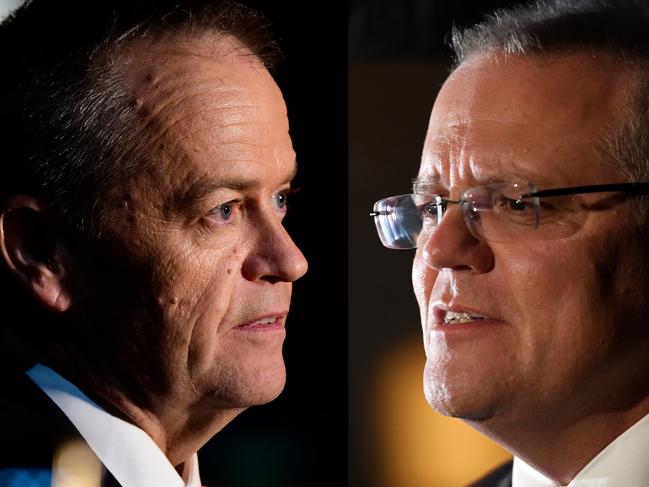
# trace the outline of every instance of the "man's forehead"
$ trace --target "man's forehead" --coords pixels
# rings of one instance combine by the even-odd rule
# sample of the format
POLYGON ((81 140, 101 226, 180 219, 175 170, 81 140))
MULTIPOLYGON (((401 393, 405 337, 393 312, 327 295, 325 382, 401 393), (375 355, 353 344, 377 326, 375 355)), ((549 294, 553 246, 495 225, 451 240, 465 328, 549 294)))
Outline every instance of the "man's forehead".
POLYGON ((259 62, 233 56, 215 58, 174 53, 170 55, 164 54, 159 62, 150 62, 132 75, 130 80, 131 102, 140 125, 147 132, 146 136, 168 152, 178 163, 189 152, 193 159, 197 153, 208 164, 218 163, 226 168, 229 163, 254 159, 292 161, 295 157, 290 143, 281 143, 288 135, 288 119, 281 92, 268 72, 259 62))
POLYGON ((160 109, 160 104, 173 106, 194 101, 191 94, 197 91, 221 91, 223 96, 247 89, 254 91, 262 84, 267 84, 272 78, 263 65, 255 55, 232 36, 205 35, 197 38, 174 37, 159 39, 151 42, 137 41, 130 44, 120 58, 114 61, 116 65, 121 65, 123 81, 132 105, 141 113, 160 109), (174 99, 174 95, 181 90, 187 91, 174 99))
POLYGON ((477 121, 505 122, 512 124, 536 123, 548 116, 574 122, 588 122, 603 112, 613 113, 625 105, 629 83, 629 72, 612 69, 606 64, 597 64, 587 53, 571 53, 559 55, 529 56, 516 55, 502 56, 477 56, 462 64, 449 78, 442 88, 431 116, 431 122, 438 120, 457 132, 475 126, 477 121))
POLYGON ((601 137, 620 117, 626 109, 628 97, 628 75, 598 68, 576 54, 548 60, 515 56, 501 61, 487 56, 471 60, 454 72, 442 89, 432 112, 424 149, 419 177, 437 184, 438 174, 446 184, 453 184, 453 179, 463 179, 465 174, 478 181, 496 181, 502 178, 532 178, 536 181, 577 178, 575 168, 590 161, 600 163, 596 147, 601 137))
MULTIPOLYGON (((240 56, 241 48, 236 42, 215 57, 210 46, 195 53, 171 44, 164 49, 158 49, 129 75, 127 82, 133 108, 150 146, 158 154, 146 178, 148 187, 142 188, 145 192, 154 191, 165 200, 175 201, 199 198, 219 188, 246 189, 264 186, 280 185, 291 180, 295 171, 295 156, 290 139, 286 108, 280 91, 268 72, 259 61, 245 53, 240 56)), ((144 56, 129 59, 130 64, 144 56)))

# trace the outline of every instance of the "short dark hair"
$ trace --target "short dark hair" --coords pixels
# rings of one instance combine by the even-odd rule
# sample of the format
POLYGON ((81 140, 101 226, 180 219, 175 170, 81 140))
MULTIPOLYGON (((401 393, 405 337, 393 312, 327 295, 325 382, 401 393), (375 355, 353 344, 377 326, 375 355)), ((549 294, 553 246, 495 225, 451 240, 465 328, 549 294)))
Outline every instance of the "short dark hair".
POLYGON ((204 34, 234 37, 242 46, 269 69, 280 54, 267 28, 267 22, 261 13, 230 1, 170 0, 30 0, 0 25, 0 65, 4 69, 0 81, 0 200, 12 194, 24 193, 36 197, 58 214, 71 229, 81 234, 96 236, 101 232, 101 194, 107 188, 126 180, 155 156, 155 147, 150 147, 136 116, 134 106, 120 75, 119 56, 135 41, 154 41, 159 38, 198 38, 204 34))
MULTIPOLYGON (((206 0, 29 0, 0 25, 0 196, 0 202, 14 194, 26 194, 36 198, 57 217, 63 233, 75 241, 100 238, 102 233, 102 210, 106 191, 124 182, 156 160, 157 148, 136 115, 132 95, 126 87, 123 58, 132 55, 128 48, 163 40, 189 42, 208 36, 224 37, 235 38, 242 48, 236 55, 251 56, 269 69, 281 55, 267 28, 268 22, 261 13, 230 1, 206 0)), ((44 321, 58 319, 37 305, 18 285, 3 262, 0 266, 0 290, 3 306, 2 323, 0 327, 0 348, 15 348, 11 334, 4 336, 11 328, 44 344, 56 337, 55 327, 38 325, 44 321)))
MULTIPOLYGON (((604 156, 618 167, 624 177, 630 180, 649 180, 649 3, 641 0, 538 0, 530 4, 497 11, 485 18, 483 22, 463 30, 453 29, 451 43, 456 59, 456 67, 473 56, 499 53, 508 55, 540 56, 576 52, 601 53, 597 61, 628 70, 629 74, 628 107, 622 107, 623 115, 599 141, 598 148, 604 156)), ((647 211, 646 201, 639 201, 634 205, 640 222, 644 222, 647 211)))

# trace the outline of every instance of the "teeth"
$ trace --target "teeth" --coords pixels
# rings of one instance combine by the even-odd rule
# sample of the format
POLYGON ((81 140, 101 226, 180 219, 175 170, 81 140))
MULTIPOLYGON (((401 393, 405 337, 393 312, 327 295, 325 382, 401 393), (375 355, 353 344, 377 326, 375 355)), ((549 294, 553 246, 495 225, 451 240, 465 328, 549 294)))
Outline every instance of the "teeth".
POLYGON ((273 317, 268 317, 270 318, 266 318, 256 321, 255 324, 271 324, 275 322, 277 318, 273 317))
POLYGON ((462 312, 446 311, 444 318, 444 324, 465 323, 484 319, 484 317, 480 315, 474 314, 467 312, 462 312))

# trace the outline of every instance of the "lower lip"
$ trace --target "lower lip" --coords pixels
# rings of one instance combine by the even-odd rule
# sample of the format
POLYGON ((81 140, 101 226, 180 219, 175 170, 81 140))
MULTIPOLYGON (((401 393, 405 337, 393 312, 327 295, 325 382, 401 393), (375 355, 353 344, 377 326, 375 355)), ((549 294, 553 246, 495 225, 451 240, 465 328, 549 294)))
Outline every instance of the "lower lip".
POLYGON ((275 322, 262 324, 263 323, 254 323, 242 325, 238 326, 233 329, 247 332, 272 332, 281 331, 285 330, 285 318, 279 318, 274 321, 275 322))
POLYGON ((431 329, 431 332, 447 334, 459 334, 478 333, 491 330, 498 327, 504 326, 507 323, 501 320, 489 319, 484 319, 462 323, 449 324, 439 323, 435 323, 431 329))

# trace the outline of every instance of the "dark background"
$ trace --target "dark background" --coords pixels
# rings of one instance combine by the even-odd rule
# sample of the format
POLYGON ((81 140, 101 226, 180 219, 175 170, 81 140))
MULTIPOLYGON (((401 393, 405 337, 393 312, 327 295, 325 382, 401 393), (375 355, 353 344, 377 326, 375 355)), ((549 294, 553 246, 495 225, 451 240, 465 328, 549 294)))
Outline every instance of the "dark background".
MULTIPOLYGON (((348 25, 349 45, 349 381, 349 410, 350 438, 349 485, 353 487, 374 486, 378 487, 455 486, 439 471, 420 476, 413 470, 399 478, 390 463, 403 453, 398 445, 383 445, 397 437, 403 438, 404 445, 414 449, 411 456, 423 454, 415 450, 416 438, 409 432, 392 431, 401 427, 410 419, 396 417, 402 410, 392 406, 406 400, 398 384, 414 380, 416 400, 421 399, 422 418, 434 415, 424 404, 421 380, 424 357, 418 309, 412 291, 410 273, 414 251, 387 250, 381 246, 372 221, 368 216, 374 202, 382 197, 410 192, 411 179, 416 176, 431 108, 439 88, 450 71, 452 54, 445 41, 453 25, 464 27, 481 20, 486 12, 516 4, 512 1, 440 0, 350 0, 348 25), (414 366, 398 376, 394 364, 405 364, 403 356, 413 356, 414 366)), ((455 438, 430 437, 426 447, 432 463, 436 450, 443 459, 445 443, 450 444, 455 438)), ((467 450, 465 454, 467 468, 473 460, 467 450)))

